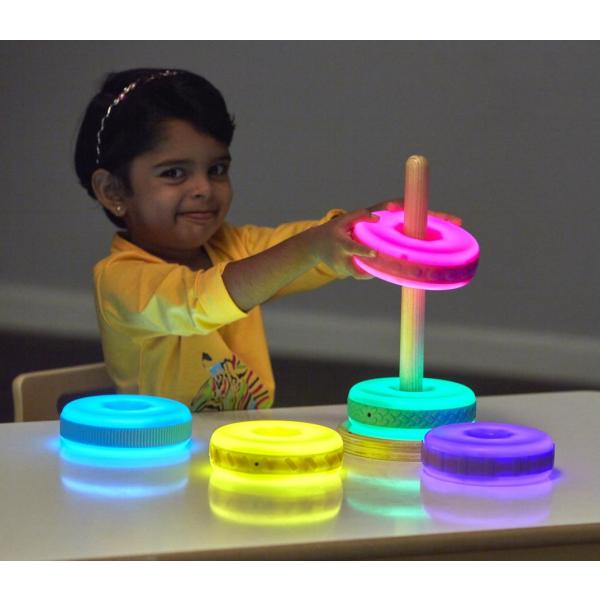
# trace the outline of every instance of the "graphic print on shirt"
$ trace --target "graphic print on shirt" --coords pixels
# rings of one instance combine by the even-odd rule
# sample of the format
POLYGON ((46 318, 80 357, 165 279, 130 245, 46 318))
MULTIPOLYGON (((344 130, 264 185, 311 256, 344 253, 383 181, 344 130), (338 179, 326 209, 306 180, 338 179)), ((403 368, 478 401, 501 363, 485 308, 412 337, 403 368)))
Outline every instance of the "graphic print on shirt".
MULTIPOLYGON (((190 408, 192 412, 199 412, 205 410, 233 410, 256 409, 269 401, 269 393, 256 374, 233 353, 231 356, 208 367, 210 377, 202 386, 192 401, 190 408)), ((207 353, 203 353, 202 360, 203 366, 207 367, 207 363, 212 363, 212 358, 207 353)))

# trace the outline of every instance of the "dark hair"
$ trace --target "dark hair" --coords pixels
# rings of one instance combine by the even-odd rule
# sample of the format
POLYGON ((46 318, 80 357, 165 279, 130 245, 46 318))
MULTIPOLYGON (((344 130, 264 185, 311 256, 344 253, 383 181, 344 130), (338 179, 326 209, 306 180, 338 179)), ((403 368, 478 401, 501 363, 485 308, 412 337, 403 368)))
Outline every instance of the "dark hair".
MULTIPOLYGON (((176 75, 160 76, 166 69, 134 69, 108 74, 99 93, 90 101, 83 118, 77 138, 74 159, 76 172, 80 183, 91 197, 96 199, 91 182, 92 175, 97 168, 104 168, 119 179, 127 192, 131 192, 129 177, 129 167, 134 158, 152 149, 160 141, 161 125, 167 120, 180 119, 189 123, 199 131, 209 135, 227 146, 231 144, 235 125, 221 93, 212 84, 202 77, 191 72, 175 69, 176 75), (138 82, 122 101, 112 108, 101 135, 100 159, 97 165, 97 136, 103 119, 114 100, 133 82, 138 82)), ((117 227, 126 228, 125 222, 105 209, 107 216, 117 227)))

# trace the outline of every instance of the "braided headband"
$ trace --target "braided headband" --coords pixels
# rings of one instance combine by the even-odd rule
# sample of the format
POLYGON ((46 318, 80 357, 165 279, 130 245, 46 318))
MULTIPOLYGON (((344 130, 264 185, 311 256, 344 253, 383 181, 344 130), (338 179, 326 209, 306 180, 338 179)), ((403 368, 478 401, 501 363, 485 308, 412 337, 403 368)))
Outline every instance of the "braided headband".
POLYGON ((153 75, 142 77, 126 86, 121 92, 113 101, 108 108, 106 113, 101 120, 100 127, 97 133, 96 158, 96 165, 99 166, 100 160, 101 136, 105 127, 105 123, 111 113, 112 109, 125 99, 127 95, 141 83, 145 84, 153 80, 160 78, 177 75, 180 72, 173 70, 165 70, 153 75))

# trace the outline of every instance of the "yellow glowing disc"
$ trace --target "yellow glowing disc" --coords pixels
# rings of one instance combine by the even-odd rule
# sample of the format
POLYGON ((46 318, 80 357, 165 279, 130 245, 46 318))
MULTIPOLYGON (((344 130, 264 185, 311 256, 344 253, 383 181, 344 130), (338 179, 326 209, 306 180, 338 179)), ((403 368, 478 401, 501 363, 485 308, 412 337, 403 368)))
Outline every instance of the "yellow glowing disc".
POLYGON ((339 470, 342 464, 343 450, 343 442, 341 436, 334 430, 324 426, 304 422, 267 420, 256 420, 229 424, 221 427, 214 432, 210 440, 209 455, 213 467, 244 473, 276 475, 293 475, 323 473, 339 470))

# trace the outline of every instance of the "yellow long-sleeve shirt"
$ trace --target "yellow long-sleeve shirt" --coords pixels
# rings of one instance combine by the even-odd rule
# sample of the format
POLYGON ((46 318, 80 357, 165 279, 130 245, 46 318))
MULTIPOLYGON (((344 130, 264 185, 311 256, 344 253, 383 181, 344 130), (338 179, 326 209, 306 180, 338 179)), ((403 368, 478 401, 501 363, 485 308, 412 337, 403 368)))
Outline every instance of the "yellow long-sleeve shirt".
MULTIPOLYGON (((320 221, 302 221, 271 228, 250 225, 235 227, 225 223, 205 246, 213 267, 195 272, 186 266, 167 262, 145 251, 118 234, 113 237, 110 255, 95 265, 94 274, 96 307, 105 361, 110 375, 120 392, 154 395, 175 399, 187 404, 192 410, 269 408, 273 403, 275 386, 260 308, 256 307, 246 313, 239 309, 230 296, 223 282, 222 274, 227 263, 256 254, 306 229, 329 220, 344 211, 333 209, 320 221)), ((275 297, 320 287, 337 277, 330 269, 321 264, 278 291, 275 297)))

